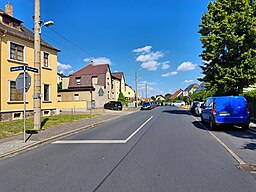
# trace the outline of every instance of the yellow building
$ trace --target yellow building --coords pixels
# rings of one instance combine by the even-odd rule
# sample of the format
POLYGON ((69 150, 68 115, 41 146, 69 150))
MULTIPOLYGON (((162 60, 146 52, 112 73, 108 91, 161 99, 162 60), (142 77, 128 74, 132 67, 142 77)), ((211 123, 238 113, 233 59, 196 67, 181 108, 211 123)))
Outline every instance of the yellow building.
POLYGON ((126 84, 125 89, 124 95, 126 100, 129 101, 134 101, 135 99, 135 92, 130 86, 126 84))
MULTIPOLYGON (((19 93, 16 87, 16 79, 20 72, 23 71, 10 72, 10 67, 25 66, 34 67, 34 34, 22 24, 23 22, 13 17, 13 10, 12 6, 9 2, 6 7, 5 11, 0 9, 0 121, 6 120, 23 118, 23 111, 24 107, 23 102, 23 93, 19 93)), ((55 112, 57 104, 57 54, 58 50, 41 39, 41 62, 42 66, 41 70, 42 94, 42 107, 43 115, 49 115, 55 112)), ((28 117, 33 115, 33 98, 34 76, 33 72, 28 72, 31 77, 31 85, 27 93, 26 101, 27 112, 28 117)))

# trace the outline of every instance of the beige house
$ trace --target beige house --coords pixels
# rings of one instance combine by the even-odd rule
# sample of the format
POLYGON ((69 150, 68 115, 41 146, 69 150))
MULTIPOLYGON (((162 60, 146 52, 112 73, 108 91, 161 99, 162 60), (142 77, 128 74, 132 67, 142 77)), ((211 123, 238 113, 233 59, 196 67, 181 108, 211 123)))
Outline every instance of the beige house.
POLYGON ((116 101, 117 101, 120 93, 121 91, 124 94, 126 88, 125 83, 125 81, 123 72, 114 72, 116 73, 112 73, 112 99, 116 101))
MULTIPOLYGON (((84 110, 91 107, 91 102, 93 107, 100 108, 104 106, 104 104, 111 100, 113 100, 112 95, 112 78, 110 69, 108 64, 95 65, 92 61, 90 64, 84 67, 67 77, 62 77, 62 88, 58 92, 58 102, 65 102, 82 101, 85 103, 80 107, 84 110)), ((62 110, 66 110, 62 107, 61 108, 62 110)))
POLYGON ((135 92, 132 88, 132 87, 126 84, 126 86, 124 94, 126 100, 130 101, 134 101, 135 99, 135 92))

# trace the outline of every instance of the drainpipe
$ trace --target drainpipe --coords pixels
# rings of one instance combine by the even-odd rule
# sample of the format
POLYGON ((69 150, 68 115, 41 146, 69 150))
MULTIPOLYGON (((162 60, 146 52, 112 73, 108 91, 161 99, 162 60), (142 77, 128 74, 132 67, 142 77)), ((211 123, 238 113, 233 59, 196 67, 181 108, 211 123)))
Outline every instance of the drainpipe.
POLYGON ((2 104, 1 106, 2 102, 2 85, 1 87, 2 83, 2 78, 3 80, 2 75, 2 58, 3 60, 2 55, 2 42, 3 36, 4 38, 7 32, 7 30, 3 30, 2 32, 1 30, 2 34, 0 37, 0 122, 2 118, 1 118, 2 104))

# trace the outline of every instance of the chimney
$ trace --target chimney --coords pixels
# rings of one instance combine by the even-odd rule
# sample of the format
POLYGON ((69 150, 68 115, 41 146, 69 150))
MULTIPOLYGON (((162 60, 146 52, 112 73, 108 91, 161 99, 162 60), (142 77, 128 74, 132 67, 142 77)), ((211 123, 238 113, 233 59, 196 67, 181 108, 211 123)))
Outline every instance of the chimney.
POLYGON ((94 65, 94 61, 92 61, 88 64, 90 65, 94 65))
POLYGON ((9 1, 5 6, 5 12, 9 15, 13 17, 13 7, 9 1))

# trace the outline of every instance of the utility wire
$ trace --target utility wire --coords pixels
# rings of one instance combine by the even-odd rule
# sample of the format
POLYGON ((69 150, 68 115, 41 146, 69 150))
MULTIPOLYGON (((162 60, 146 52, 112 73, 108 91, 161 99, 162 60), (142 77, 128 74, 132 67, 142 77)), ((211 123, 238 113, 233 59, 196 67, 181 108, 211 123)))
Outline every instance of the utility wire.
MULTIPOLYGON (((75 47, 83 52, 84 52, 90 56, 90 57, 94 58, 94 60, 102 62, 103 65, 105 62, 97 58, 91 53, 78 45, 66 37, 55 30, 51 28, 47 28, 50 30, 54 33, 62 38, 71 44, 75 47)), ((134 75, 129 74, 125 73, 127 74, 124 76, 128 76, 134 78, 134 75)), ((114 70, 120 71, 118 69, 112 66, 110 67, 115 69, 114 70)), ((60 44, 53 40, 51 40, 57 43, 58 44, 60 44)), ((64 47, 63 44, 62 46, 64 47)))

